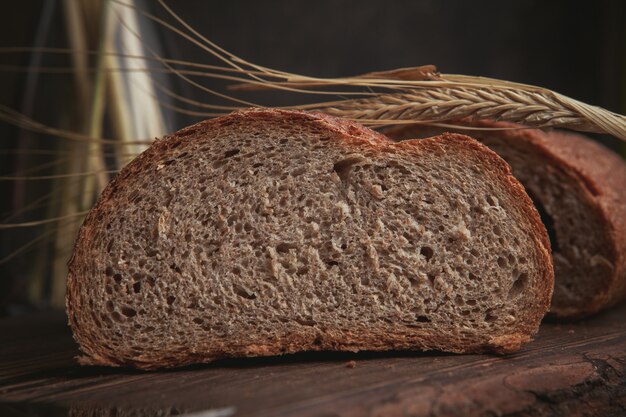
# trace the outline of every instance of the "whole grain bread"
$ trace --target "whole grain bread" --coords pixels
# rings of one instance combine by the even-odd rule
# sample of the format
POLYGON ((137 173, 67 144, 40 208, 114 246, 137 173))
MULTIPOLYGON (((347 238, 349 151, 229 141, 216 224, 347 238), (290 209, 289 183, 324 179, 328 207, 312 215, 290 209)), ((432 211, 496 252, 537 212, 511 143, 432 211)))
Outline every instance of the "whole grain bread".
POLYGON ((308 350, 341 350, 438 349, 452 352, 513 351, 532 337, 549 306, 553 282, 548 236, 532 203, 504 160, 467 136, 452 134, 425 140, 396 143, 362 126, 319 114, 265 109, 253 109, 197 124, 158 141, 127 166, 110 183, 84 221, 69 264, 67 307, 70 325, 82 351, 81 363, 150 369, 210 361, 225 357, 276 355, 308 350))
MULTIPOLYGON (((472 121, 466 120, 461 123, 470 127, 508 129, 504 130, 463 130, 495 151, 511 165, 514 174, 523 184, 539 210, 551 238, 555 272, 555 289, 550 314, 560 318, 574 319, 594 314, 626 298, 626 162, 612 151, 580 134, 524 128, 515 124, 482 120, 472 121)), ((393 139, 410 139, 428 137, 451 130, 412 125, 385 131, 393 139)))

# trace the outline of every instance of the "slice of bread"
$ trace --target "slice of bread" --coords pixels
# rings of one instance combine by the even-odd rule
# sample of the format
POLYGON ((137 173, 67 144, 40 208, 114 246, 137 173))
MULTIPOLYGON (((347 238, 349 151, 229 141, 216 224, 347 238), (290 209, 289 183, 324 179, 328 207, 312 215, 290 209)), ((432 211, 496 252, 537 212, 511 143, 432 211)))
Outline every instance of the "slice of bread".
MULTIPOLYGON (((465 125, 472 127, 503 128, 510 130, 465 131, 495 151, 511 165, 514 174, 524 185, 538 207, 551 238, 555 271, 555 289, 550 314, 560 318, 580 318, 597 312, 626 298, 626 163, 615 153, 588 138, 578 134, 534 129, 510 129, 522 127, 511 123, 487 121, 464 121, 465 125)), ((391 129, 386 132, 391 138, 400 139, 427 137, 451 130, 413 125, 391 129)))
POLYGON ((502 158, 469 137, 452 134, 426 140, 395 143, 360 125, 317 114, 275 110, 253 109, 193 125, 155 143, 120 172, 102 194, 82 225, 69 266, 67 305, 70 324, 84 354, 81 363, 146 368, 171 367, 228 357, 274 355, 309 350, 342 350, 437 349, 454 352, 513 351, 533 336, 550 303, 553 279, 548 236, 531 201, 502 158))

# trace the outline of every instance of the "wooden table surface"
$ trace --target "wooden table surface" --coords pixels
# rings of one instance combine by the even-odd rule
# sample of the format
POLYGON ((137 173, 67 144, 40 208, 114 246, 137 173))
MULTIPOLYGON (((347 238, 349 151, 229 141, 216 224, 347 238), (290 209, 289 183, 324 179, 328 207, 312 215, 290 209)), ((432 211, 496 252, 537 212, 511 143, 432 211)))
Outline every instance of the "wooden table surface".
POLYGON ((575 416, 626 416, 626 305, 583 322, 568 324, 545 323, 535 341, 516 354, 503 357, 484 355, 463 355, 405 352, 344 354, 340 353, 307 353, 280 357, 232 360, 169 371, 151 372, 95 367, 80 367, 73 359, 77 352, 62 312, 54 312, 0 320, 0 416, 35 415, 155 416, 186 415, 197 417, 260 416, 521 416, 552 415, 575 416))

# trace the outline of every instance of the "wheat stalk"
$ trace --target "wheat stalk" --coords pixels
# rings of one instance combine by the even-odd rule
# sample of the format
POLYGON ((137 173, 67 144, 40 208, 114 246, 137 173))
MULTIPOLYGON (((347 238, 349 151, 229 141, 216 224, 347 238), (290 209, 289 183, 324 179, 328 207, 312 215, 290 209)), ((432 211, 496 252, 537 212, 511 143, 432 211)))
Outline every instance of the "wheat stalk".
POLYGON ((293 87, 298 89, 332 87, 368 88, 371 92, 364 98, 354 98, 338 101, 315 103, 290 107, 306 110, 318 110, 336 116, 355 120, 364 124, 377 125, 414 122, 433 123, 458 120, 463 118, 492 119, 513 122, 535 127, 557 127, 589 132, 608 133, 626 142, 626 117, 596 106, 589 105, 544 88, 489 78, 460 75, 446 75, 437 73, 433 65, 410 68, 404 68, 337 79, 316 79, 292 74, 280 82, 260 84, 258 82, 231 86, 231 90, 255 90, 293 87), (375 94, 373 89, 384 90, 375 94))
POLYGON ((607 133, 626 141, 626 118, 599 107, 589 105, 548 90, 530 91, 490 86, 469 87, 465 86, 414 89, 403 93, 381 94, 372 98, 347 100, 306 106, 335 116, 357 120, 365 124, 381 125, 402 122, 442 122, 462 119, 468 117, 476 119, 492 119, 513 122, 535 127, 558 127, 588 132, 607 133))
POLYGON ((308 106, 332 115, 357 120, 365 124, 391 124, 403 121, 418 122, 441 122, 461 119, 468 117, 479 119, 491 119, 508 121, 536 127, 557 127, 589 132, 607 133, 626 141, 626 118, 601 108, 589 105, 548 90, 530 91, 494 86, 452 86, 415 89, 401 93, 384 94, 364 99, 354 99, 308 106))
MULTIPOLYGON (((334 116, 356 120, 364 124, 379 125, 415 122, 434 123, 458 120, 463 118, 490 119, 513 122, 534 127, 557 127, 581 131, 610 134, 626 142, 626 117, 596 106, 589 105, 550 90, 543 88, 493 79, 458 75, 439 75, 425 79, 421 67, 417 67, 415 80, 407 79, 406 75, 412 69, 403 69, 403 79, 395 78, 396 71, 376 73, 380 78, 372 79, 371 74, 341 79, 317 80, 308 87, 335 86, 339 85, 391 89, 395 91, 372 94, 368 97, 296 106, 292 107, 307 110, 318 110, 334 116)), ((283 86, 291 84, 304 88, 301 80, 293 78, 282 83, 283 86)), ((243 88, 239 84, 236 89, 243 88)))

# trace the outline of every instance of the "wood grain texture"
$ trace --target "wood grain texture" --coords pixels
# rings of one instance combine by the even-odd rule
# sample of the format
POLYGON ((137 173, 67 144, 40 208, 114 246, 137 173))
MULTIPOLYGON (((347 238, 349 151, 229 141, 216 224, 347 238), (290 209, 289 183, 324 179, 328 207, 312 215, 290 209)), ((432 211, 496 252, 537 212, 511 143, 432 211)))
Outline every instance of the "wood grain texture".
POLYGON ((344 354, 308 353, 280 357, 221 361, 210 365, 163 372, 150 372, 78 366, 73 358, 78 352, 66 325, 66 317, 60 312, 0 320, 0 415, 71 415, 75 416, 142 415, 168 416, 190 413, 197 416, 417 416, 533 416, 537 415, 590 416, 624 416, 626 410, 626 305, 583 322, 571 324, 545 323, 535 341, 518 353, 504 357, 485 355, 461 355, 405 352, 344 354))

